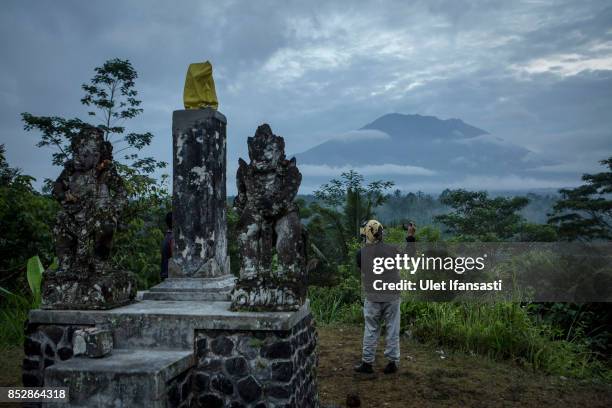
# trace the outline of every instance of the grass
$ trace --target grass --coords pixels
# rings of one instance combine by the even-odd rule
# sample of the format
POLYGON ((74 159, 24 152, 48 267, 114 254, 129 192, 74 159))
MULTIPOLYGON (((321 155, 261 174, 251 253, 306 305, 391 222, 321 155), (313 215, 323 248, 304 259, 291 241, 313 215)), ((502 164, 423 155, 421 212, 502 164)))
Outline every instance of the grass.
POLYGON ((338 288, 309 287, 309 294, 310 306, 317 322, 324 324, 339 323, 363 323, 363 315, 361 303, 357 301, 359 294, 356 295, 338 288))
POLYGON ((19 347, 23 344, 24 336, 24 325, 28 317, 28 314, 31 309, 36 307, 36 303, 31 297, 3 292, 2 297, 2 304, 0 307, 0 348, 15 347, 19 347))
POLYGON ((417 408, 424 407, 586 407, 612 407, 612 385, 594 381, 590 381, 546 375, 540 372, 526 370, 510 361, 496 361, 479 355, 460 352, 411 340, 403 336, 400 342, 401 356, 399 373, 385 376, 381 371, 385 363, 382 351, 384 339, 380 339, 374 370, 372 375, 356 374, 351 369, 361 358, 362 328, 355 325, 330 324, 317 327, 319 338, 319 356, 318 381, 320 398, 323 405, 345 406, 348 394, 359 395, 362 407, 401 408, 408 406, 417 408))
POLYGON ((491 304, 473 303, 403 303, 402 316, 406 325, 417 339, 469 353, 481 354, 497 360, 508 359, 546 373, 563 375, 581 378, 596 375, 609 375, 597 361, 586 345, 578 339, 571 340, 559 339, 554 328, 541 322, 537 322, 519 303, 495 303, 491 304))
MULTIPOLYGON (((436 302, 420 302, 404 299, 401 306, 402 332, 409 331, 413 337, 421 342, 445 347, 466 353, 483 355, 495 360, 510 360, 539 372, 580 378, 597 377, 612 380, 612 372, 596 359, 594 354, 588 347, 584 339, 576 338, 569 339, 559 338, 559 333, 555 328, 531 316, 525 307, 518 303, 436 302)), ((333 288, 310 288, 309 293, 312 309, 317 321, 323 324, 359 324, 363 322, 361 300, 345 288, 331 287, 333 288)))

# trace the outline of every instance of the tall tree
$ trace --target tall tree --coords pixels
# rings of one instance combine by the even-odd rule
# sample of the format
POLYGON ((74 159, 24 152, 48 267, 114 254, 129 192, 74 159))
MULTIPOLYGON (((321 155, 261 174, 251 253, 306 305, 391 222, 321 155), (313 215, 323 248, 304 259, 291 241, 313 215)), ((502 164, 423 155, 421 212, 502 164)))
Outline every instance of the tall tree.
MULTIPOLYGON (((134 118, 143 112, 135 85, 138 74, 129 61, 115 58, 107 61, 101 66, 95 68, 95 74, 88 84, 83 84, 82 88, 85 93, 81 100, 82 104, 90 108, 88 115, 98 121, 95 125, 103 129, 106 140, 111 142, 115 148, 114 154, 124 153, 124 162, 116 162, 117 166, 127 182, 130 193, 134 196, 145 194, 158 187, 151 175, 155 170, 166 166, 166 162, 158 161, 151 157, 140 157, 138 152, 151 143, 153 136, 150 132, 140 133, 131 132, 127 133, 124 125, 127 120, 134 118)), ((24 111, 22 117, 25 131, 38 130, 42 135, 37 147, 49 146, 55 149, 52 158, 53 165, 62 166, 70 155, 70 141, 83 127, 90 124, 78 118, 68 119, 56 116, 36 116, 24 111)))
POLYGON ((327 230, 331 231, 341 249, 342 258, 348 257, 348 245, 350 240, 358 238, 360 225, 363 221, 374 217, 374 210, 385 202, 386 196, 384 192, 393 186, 393 182, 377 180, 365 185, 364 177, 355 171, 343 172, 340 178, 331 180, 314 193, 319 203, 311 203, 311 208, 317 217, 322 218, 316 222, 324 221, 327 230))
POLYGON ((564 189, 558 190, 562 197, 554 206, 548 220, 549 224, 555 225, 561 238, 567 240, 590 240, 599 239, 608 240, 612 239, 612 201, 610 197, 612 190, 612 156, 599 162, 608 170, 595 174, 584 174, 581 179, 586 183, 573 189, 564 189))
POLYGON ((437 221, 442 223, 447 227, 447 231, 461 238, 470 240, 487 241, 506 240, 511 238, 519 231, 524 219, 518 212, 529 203, 526 197, 501 197, 489 198, 486 191, 473 192, 459 189, 457 190, 445 190, 440 197, 441 203, 450 207, 452 211, 448 214, 441 215, 434 217, 437 221))

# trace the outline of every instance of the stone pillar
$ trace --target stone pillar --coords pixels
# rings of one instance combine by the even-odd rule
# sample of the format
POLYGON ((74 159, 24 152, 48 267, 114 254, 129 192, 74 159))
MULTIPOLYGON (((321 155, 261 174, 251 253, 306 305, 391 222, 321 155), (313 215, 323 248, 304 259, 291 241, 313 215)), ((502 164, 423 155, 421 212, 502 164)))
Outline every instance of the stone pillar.
POLYGON ((174 239, 173 256, 169 263, 169 278, 144 295, 144 299, 169 300, 226 300, 227 292, 233 287, 234 279, 230 272, 227 250, 226 200, 226 117, 216 110, 210 108, 200 109, 178 110, 173 113, 172 131, 173 135, 173 235, 174 239))
POLYGON ((172 128, 173 132, 173 226, 174 240, 173 257, 170 262, 169 276, 174 278, 217 277, 229 274, 227 251, 226 216, 226 118, 216 110, 208 108, 200 110, 179 110, 174 112, 172 128))

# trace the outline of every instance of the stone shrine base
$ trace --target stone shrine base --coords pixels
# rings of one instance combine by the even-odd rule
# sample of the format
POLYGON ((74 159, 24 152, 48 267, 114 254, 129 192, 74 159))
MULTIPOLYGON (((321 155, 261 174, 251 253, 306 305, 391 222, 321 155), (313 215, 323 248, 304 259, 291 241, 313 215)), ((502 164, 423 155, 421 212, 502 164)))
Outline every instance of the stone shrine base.
POLYGON ((235 277, 231 274, 218 277, 210 278, 175 278, 171 277, 166 279, 159 284, 138 295, 144 300, 178 300, 201 301, 222 301, 229 300, 230 293, 235 284, 235 277))
POLYGON ((124 271, 115 271, 99 274, 86 274, 68 271, 58 272, 47 271, 43 276, 42 289, 42 309, 68 309, 72 308, 92 310, 109 309, 124 305, 133 301, 136 295, 136 280, 132 274, 124 271))
POLYGON ((111 310, 32 310, 26 331, 23 386, 69 386, 70 404, 61 406, 84 407, 297 407, 318 407, 316 372, 316 329, 307 303, 295 312, 232 312, 228 302, 179 301, 158 301, 146 300, 111 310), (110 355, 102 358, 73 357, 74 330, 92 327, 113 331, 114 348, 110 355))

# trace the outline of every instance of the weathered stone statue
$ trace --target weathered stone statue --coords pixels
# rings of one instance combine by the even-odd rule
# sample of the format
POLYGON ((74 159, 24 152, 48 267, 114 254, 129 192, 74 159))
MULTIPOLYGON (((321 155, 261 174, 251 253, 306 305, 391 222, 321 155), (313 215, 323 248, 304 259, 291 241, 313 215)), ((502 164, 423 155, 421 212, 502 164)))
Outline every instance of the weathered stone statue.
POLYGON ((56 271, 46 271, 43 282, 43 308, 105 309, 121 305, 133 299, 136 288, 132 279, 128 273, 113 270, 110 261, 113 236, 116 230, 119 215, 126 203, 127 196, 123 181, 117 172, 112 159, 112 145, 104 139, 102 129, 86 127, 71 142, 73 157, 65 164, 64 169, 54 184, 53 195, 61 205, 54 230, 59 267, 56 271))
POLYGON ((241 257, 240 278, 232 294, 232 309, 237 310, 296 310, 303 304, 306 289, 305 256, 305 235, 299 219, 297 206, 294 202, 301 180, 301 174, 297 168, 295 157, 288 161, 285 156, 285 143, 282 137, 274 135, 269 125, 265 124, 258 127, 254 137, 248 137, 249 164, 240 158, 237 173, 238 195, 233 203, 239 215, 238 233, 239 249, 241 257))

